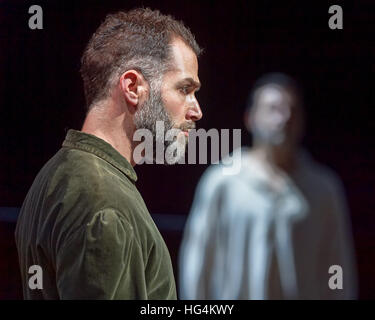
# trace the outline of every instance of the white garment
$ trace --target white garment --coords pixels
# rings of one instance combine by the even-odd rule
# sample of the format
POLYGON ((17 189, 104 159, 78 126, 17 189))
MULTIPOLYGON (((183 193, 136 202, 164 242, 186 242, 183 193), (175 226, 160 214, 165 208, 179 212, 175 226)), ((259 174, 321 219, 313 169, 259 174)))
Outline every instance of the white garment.
POLYGON ((185 299, 356 299, 356 276, 352 238, 349 219, 340 181, 330 170, 314 162, 305 152, 301 152, 296 169, 291 177, 285 176, 285 183, 282 189, 277 192, 269 188, 264 169, 246 147, 234 152, 233 157, 242 156, 241 169, 237 175, 222 175, 222 164, 210 166, 203 176, 197 188, 195 198, 185 229, 179 259, 180 298, 185 299), (329 280, 333 275, 328 272, 331 265, 340 265, 343 271, 343 289, 331 290, 328 285, 329 280))

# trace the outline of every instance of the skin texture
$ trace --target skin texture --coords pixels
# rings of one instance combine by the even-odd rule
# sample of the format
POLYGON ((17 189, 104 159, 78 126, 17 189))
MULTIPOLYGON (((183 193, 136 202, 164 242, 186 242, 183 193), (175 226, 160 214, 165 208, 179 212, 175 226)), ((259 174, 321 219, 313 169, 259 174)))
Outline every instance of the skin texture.
POLYGON ((187 122, 195 122, 202 118, 202 112, 194 93, 200 88, 200 82, 198 76, 198 63, 197 58, 193 51, 180 40, 176 40, 172 46, 172 54, 174 57, 174 69, 164 74, 163 82, 161 90, 164 103, 167 111, 177 126, 180 126, 187 122))
MULTIPOLYGON (((81 131, 94 135, 102 139, 111 145, 134 166, 136 164, 133 158, 133 151, 138 142, 134 142, 132 138, 136 129, 134 123, 134 116, 136 112, 143 104, 149 96, 150 88, 148 83, 145 79, 142 74, 135 70, 129 70, 121 75, 117 84, 111 91, 109 97, 93 106, 91 108, 86 117, 81 131)), ((161 95, 165 108, 171 119, 176 127, 181 127, 183 131, 185 126, 190 129, 194 123, 202 118, 202 112, 194 93, 200 88, 200 84, 198 76, 198 63, 197 58, 193 50, 189 47, 179 38, 174 38, 171 43, 172 51, 172 66, 174 67, 163 76, 161 88, 161 95)))

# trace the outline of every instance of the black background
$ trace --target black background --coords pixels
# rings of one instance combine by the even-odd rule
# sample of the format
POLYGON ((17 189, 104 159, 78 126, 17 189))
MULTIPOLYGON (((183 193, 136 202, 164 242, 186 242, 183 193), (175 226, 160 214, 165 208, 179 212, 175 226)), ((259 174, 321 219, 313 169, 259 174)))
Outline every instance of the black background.
MULTIPOLYGON (((374 120, 372 116, 374 105, 374 44, 375 18, 373 1, 268 1, 160 1, 156 2, 144 1, 0 1, 0 139, 0 207, 20 207, 33 180, 42 166, 60 147, 68 128, 80 129, 85 115, 83 88, 79 74, 80 56, 88 40, 107 13, 142 6, 148 6, 183 20, 190 28, 205 51, 199 62, 199 76, 203 86, 197 96, 203 112, 203 119, 197 123, 197 128, 242 128, 242 144, 250 144, 251 140, 242 123, 243 108, 249 91, 255 80, 265 72, 278 71, 285 72, 296 78, 304 88, 307 113, 307 130, 304 143, 315 159, 329 166, 339 174, 344 184, 350 209, 360 278, 360 298, 375 298, 375 276, 373 270, 375 264, 374 207, 374 147, 373 138, 374 120), (334 4, 342 5, 345 24, 343 30, 331 30, 328 26, 328 7, 334 4), (28 8, 34 4, 42 5, 43 13, 43 30, 30 30, 28 26, 28 8)), ((143 165, 135 168, 138 175, 137 185, 151 213, 188 214, 196 185, 207 165, 179 165, 173 166, 143 165)), ((12 265, 14 257, 12 233, 3 231, 0 259, 0 279, 8 272, 16 272, 12 265)), ((181 234, 177 232, 173 234, 164 234, 175 268, 181 234)), ((12 284, 7 284, 7 290, 13 290, 12 284)))

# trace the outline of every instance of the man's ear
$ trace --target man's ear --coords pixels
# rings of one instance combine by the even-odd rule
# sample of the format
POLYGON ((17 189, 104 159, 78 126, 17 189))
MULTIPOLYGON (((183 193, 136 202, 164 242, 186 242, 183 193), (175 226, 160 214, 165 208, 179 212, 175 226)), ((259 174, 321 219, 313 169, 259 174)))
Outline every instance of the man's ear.
POLYGON ((147 91, 147 83, 142 74, 135 70, 129 70, 121 75, 120 80, 120 88, 128 106, 133 107, 136 109, 140 101, 140 100, 144 99, 145 92, 147 91))

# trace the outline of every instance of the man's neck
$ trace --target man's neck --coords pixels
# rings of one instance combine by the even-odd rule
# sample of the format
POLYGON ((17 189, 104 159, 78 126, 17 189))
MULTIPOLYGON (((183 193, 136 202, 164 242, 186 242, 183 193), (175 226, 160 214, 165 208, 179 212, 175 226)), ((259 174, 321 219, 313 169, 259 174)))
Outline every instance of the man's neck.
POLYGON ((132 125, 127 123, 125 113, 117 110, 115 106, 109 104, 105 106, 95 107, 90 110, 86 117, 83 125, 81 131, 90 134, 94 135, 110 144, 115 149, 133 166, 135 165, 133 158, 133 148, 134 150, 132 139, 134 129, 132 125))
POLYGON ((296 163, 296 152, 295 148, 288 147, 284 146, 276 147, 278 146, 259 145, 254 147, 254 155, 261 161, 279 169, 287 173, 291 173, 295 169, 296 163))

